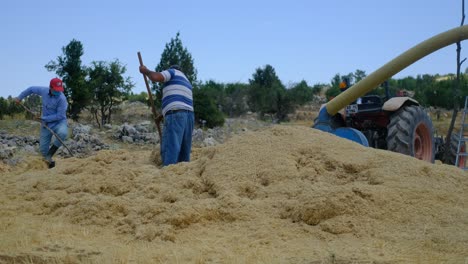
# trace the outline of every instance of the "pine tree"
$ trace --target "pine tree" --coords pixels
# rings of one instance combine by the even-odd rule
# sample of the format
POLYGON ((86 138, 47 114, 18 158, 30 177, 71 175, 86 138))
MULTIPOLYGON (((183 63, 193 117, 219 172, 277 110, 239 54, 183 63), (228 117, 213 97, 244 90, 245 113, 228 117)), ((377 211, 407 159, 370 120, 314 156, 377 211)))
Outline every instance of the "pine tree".
MULTIPOLYGON (((197 71, 194 66, 194 62, 192 56, 188 50, 184 47, 180 38, 180 33, 178 32, 175 38, 171 38, 170 42, 165 44, 165 49, 163 50, 159 64, 156 66, 155 71, 160 72, 170 68, 170 66, 177 65, 181 68, 181 70, 186 76, 193 86, 196 86, 197 80, 197 71)), ((162 85, 156 82, 153 86, 153 91, 155 91, 157 95, 157 105, 160 105, 162 98, 162 90, 161 92, 162 85)))
POLYGON ((54 71, 60 77, 64 83, 65 88, 64 92, 69 102, 69 107, 68 111, 73 120, 78 120, 80 112, 84 108, 91 98, 91 94, 87 88, 85 80, 86 74, 86 68, 82 64, 81 57, 84 53, 83 46, 80 41, 73 39, 68 45, 62 48, 63 55, 57 57, 57 61, 51 61, 44 67, 49 71, 54 71))

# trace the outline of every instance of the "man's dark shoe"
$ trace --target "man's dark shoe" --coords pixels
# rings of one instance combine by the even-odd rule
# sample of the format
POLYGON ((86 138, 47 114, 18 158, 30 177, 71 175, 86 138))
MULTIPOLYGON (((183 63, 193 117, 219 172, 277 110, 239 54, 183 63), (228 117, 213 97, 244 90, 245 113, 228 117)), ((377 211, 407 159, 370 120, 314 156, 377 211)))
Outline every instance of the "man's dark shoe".
POLYGON ((50 169, 55 167, 55 161, 51 160, 53 161, 49 161, 47 162, 48 164, 48 168, 50 169))
POLYGON ((48 165, 49 169, 55 167, 55 161, 52 160, 52 156, 55 154, 59 147, 52 145, 47 154, 45 158, 46 161, 48 165))
POLYGON ((49 150, 46 157, 47 160, 51 160, 52 156, 55 154, 59 147, 58 147, 54 145, 52 145, 49 150))

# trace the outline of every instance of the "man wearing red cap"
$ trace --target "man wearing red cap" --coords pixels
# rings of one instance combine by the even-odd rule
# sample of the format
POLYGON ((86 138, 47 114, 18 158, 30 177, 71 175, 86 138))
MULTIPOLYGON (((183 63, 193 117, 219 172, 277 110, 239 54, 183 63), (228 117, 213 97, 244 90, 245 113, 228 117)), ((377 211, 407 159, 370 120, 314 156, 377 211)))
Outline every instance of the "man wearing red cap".
POLYGON ((66 112, 68 105, 66 98, 63 93, 64 89, 62 80, 58 78, 51 79, 49 87, 32 86, 22 92, 16 99, 17 103, 20 103, 22 99, 32 94, 38 95, 42 97, 42 116, 40 117, 42 125, 40 132, 40 151, 48 164, 49 168, 54 168, 55 162, 51 159, 61 145, 61 143, 57 138, 50 147, 50 143, 53 135, 45 126, 49 127, 56 135, 60 137, 64 142, 68 134, 68 127, 67 123, 66 112))

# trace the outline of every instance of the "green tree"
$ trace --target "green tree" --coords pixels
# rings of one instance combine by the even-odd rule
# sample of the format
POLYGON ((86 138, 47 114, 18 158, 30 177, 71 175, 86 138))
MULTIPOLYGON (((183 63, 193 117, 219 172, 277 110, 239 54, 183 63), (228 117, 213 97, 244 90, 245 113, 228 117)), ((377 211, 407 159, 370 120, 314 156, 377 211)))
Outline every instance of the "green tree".
POLYGON ((86 75, 86 68, 82 64, 81 57, 84 53, 83 46, 80 41, 73 39, 68 45, 62 48, 63 55, 57 57, 57 61, 51 61, 44 67, 49 71, 55 71, 56 74, 61 77, 65 85, 65 89, 64 93, 69 101, 69 113, 74 120, 78 120, 82 110, 88 103, 91 98, 91 95, 86 87, 86 83, 85 79, 86 75))
POLYGON ((15 103, 15 101, 11 95, 9 96, 8 96, 7 100, 8 106, 7 104, 7 109, 6 113, 11 117, 12 117, 16 114, 24 112, 24 109, 19 105, 15 103))
POLYGON ((202 84, 196 89, 194 89, 194 101, 196 102, 195 113, 197 122, 200 122, 200 120, 205 120, 207 127, 219 126, 224 124, 224 116, 222 112, 226 105, 226 98, 225 93, 224 84, 220 83, 211 80, 202 84))
MULTIPOLYGON (((197 73, 192 56, 188 50, 184 47, 180 38, 180 33, 178 32, 175 38, 171 38, 170 42, 165 44, 165 49, 163 50, 159 64, 156 66, 155 70, 158 72, 164 71, 173 65, 178 65, 186 76, 193 86, 196 86, 197 78, 197 73)), ((160 106, 162 98, 162 88, 164 84, 154 83, 152 88, 155 93, 156 91, 156 104, 160 106)))
POLYGON ((249 108, 247 102, 248 94, 250 86, 248 84, 236 83, 230 83, 226 85, 225 94, 226 92, 226 103, 223 109, 226 114, 230 117, 239 116, 246 113, 249 108))
POLYGON ((355 81, 355 77, 354 73, 348 73, 347 75, 343 75, 341 78, 343 79, 341 80, 347 79, 349 84, 349 88, 350 87, 355 83, 358 81, 355 81))
POLYGON ((337 96, 341 92, 339 86, 342 80, 342 77, 338 73, 332 78, 331 82, 331 86, 325 93, 327 100, 328 101, 332 99, 337 96))
POLYGON ((427 85, 424 90, 424 103, 427 105, 449 109, 453 109, 453 102, 452 91, 451 89, 454 84, 452 79, 447 81, 435 82, 427 85))
MULTIPOLYGON (((42 112, 42 100, 41 96, 34 94, 33 94, 25 98, 25 99, 23 103, 26 107, 32 111, 35 115, 41 116, 42 112)), ((33 114, 27 111, 25 111, 25 116, 27 119, 31 119, 34 118, 33 114)))
POLYGON ((200 89, 204 90, 204 91, 208 97, 213 98, 216 103, 217 108, 221 111, 223 111, 225 107, 226 103, 226 98, 224 84, 215 82, 216 81, 210 80, 200 85, 200 89))
POLYGON ((465 97, 468 96, 468 75, 462 74, 464 75, 460 75, 460 82, 461 98, 460 105, 463 106, 464 106, 465 102, 465 97))
POLYGON ((136 101, 146 104, 148 104, 148 96, 147 92, 142 92, 138 94, 134 94, 132 91, 125 100, 128 100, 130 102, 138 102, 136 101))
POLYGON ((312 93, 315 95, 319 95, 325 88, 329 86, 329 85, 321 83, 316 83, 318 84, 314 84, 314 86, 312 88, 312 93))
POLYGON ((331 80, 331 87, 335 87, 339 89, 339 86, 342 80, 342 78, 340 74, 338 72, 331 80))
POLYGON ((415 91, 417 87, 417 82, 415 78, 410 76, 406 77, 405 78, 396 80, 396 86, 397 86, 401 89, 413 91, 415 91))
POLYGON ((294 110, 294 105, 292 100, 289 94, 286 89, 280 89, 276 91, 277 95, 276 99, 277 101, 277 107, 278 107, 277 111, 276 116, 278 119, 278 121, 289 121, 288 114, 293 112, 294 110))
POLYGON ((88 85, 93 93, 93 102, 90 107, 91 112, 94 114, 97 124, 100 126, 111 122, 112 111, 114 107, 121 103, 129 94, 134 85, 131 81, 130 77, 123 77, 126 71, 126 67, 121 64, 118 60, 112 61, 114 62, 93 61, 92 65, 89 69, 89 76, 88 85))
POLYGON ((353 82, 357 82, 360 80, 365 77, 365 72, 361 70, 356 70, 355 73, 349 73, 346 75, 341 75, 338 73, 332 78, 331 82, 331 86, 325 93, 327 100, 330 100, 337 96, 341 93, 340 87, 340 83, 346 79, 349 85, 348 89, 349 88, 355 83, 353 82))
POLYGON ((353 75, 355 82, 356 83, 365 78, 366 76, 366 75, 365 71, 357 69, 353 75))
POLYGON ((292 103, 296 105, 303 105, 308 102, 312 101, 313 97, 313 90, 312 88, 308 86, 307 82, 303 79, 301 82, 293 86, 291 89, 287 90, 292 103))
POLYGON ((253 111, 258 112, 262 117, 266 114, 273 116, 275 114, 279 121, 283 121, 284 113, 280 112, 285 110, 292 111, 289 107, 287 109, 281 106, 280 104, 290 100, 285 94, 285 88, 276 74, 275 70, 271 65, 267 65, 263 68, 257 68, 251 79, 249 81, 250 85, 249 92, 249 98, 248 102, 249 106, 253 111))
POLYGON ((419 103, 423 105, 428 105, 432 99, 428 98, 435 95, 431 94, 431 92, 435 89, 433 85, 435 81, 435 80, 434 76, 427 74, 423 74, 425 75, 418 75, 416 79, 416 83, 415 98, 419 103))
POLYGON ((194 110, 195 118, 197 122, 202 124, 206 122, 206 126, 210 128, 217 126, 222 126, 225 120, 223 115, 221 111, 217 108, 215 100, 209 95, 207 90, 205 90, 198 88, 194 88, 193 93, 194 101, 198 102, 194 110))
POLYGON ((8 103, 6 99, 2 97, 0 97, 0 120, 3 120, 4 116, 7 115, 8 105, 8 103))

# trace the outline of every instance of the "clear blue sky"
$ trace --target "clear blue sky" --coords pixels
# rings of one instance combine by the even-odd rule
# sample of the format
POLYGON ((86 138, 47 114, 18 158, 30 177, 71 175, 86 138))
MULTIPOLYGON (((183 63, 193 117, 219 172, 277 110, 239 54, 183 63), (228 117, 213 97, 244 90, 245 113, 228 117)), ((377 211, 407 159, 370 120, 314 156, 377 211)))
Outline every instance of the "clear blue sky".
MULTIPOLYGON (((33 85, 48 86, 48 81, 56 75, 46 70, 43 66, 63 53, 61 49, 73 39, 79 40, 84 46, 83 64, 88 65, 93 61, 111 61, 118 58, 127 68, 127 73, 137 85, 132 91, 138 93, 145 90, 143 79, 138 70, 137 51, 141 51, 145 64, 152 69, 158 64, 165 45, 179 32, 184 45, 192 55, 199 79, 203 81, 212 80, 223 82, 248 82, 256 68, 269 64, 275 68, 277 74, 285 85, 305 80, 311 85, 318 83, 328 83, 336 73, 345 74, 361 69, 369 74, 409 48, 437 34, 461 25, 461 0, 324 0, 320 1, 304 0, 279 1, 271 0, 239 0, 233 1, 211 0, 148 1, 90 0, 61 1, 55 0, 16 0, 3 2, 0 11, 0 67, 1 81, 0 96, 16 96, 24 89, 33 85)), ((444 74, 456 72, 456 46, 452 45, 430 55, 399 73, 396 77, 415 76, 419 74, 444 74)), ((462 59, 468 46, 462 43, 462 59)))

